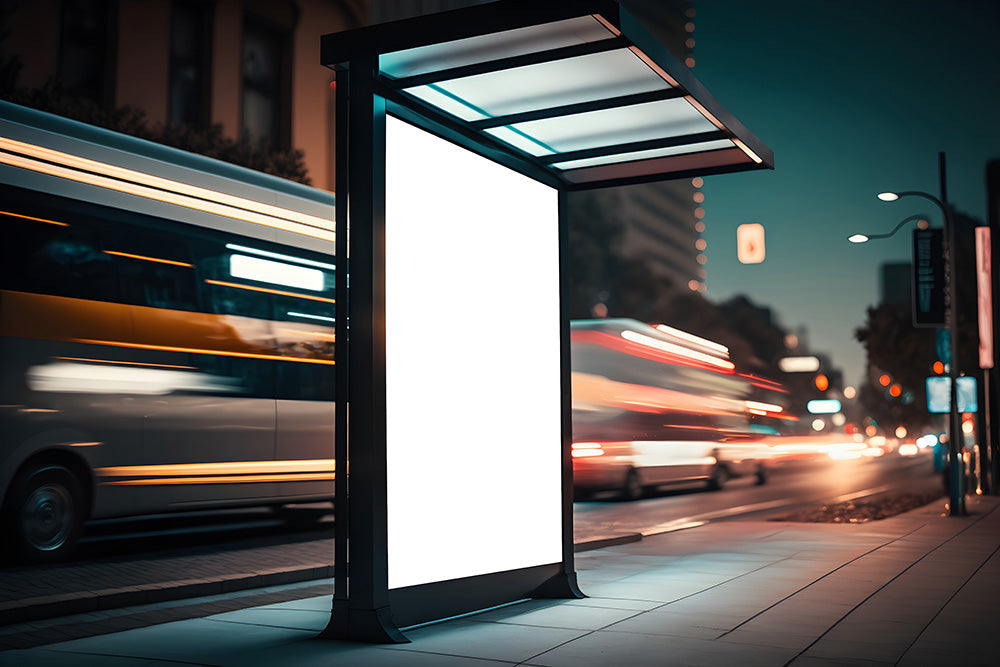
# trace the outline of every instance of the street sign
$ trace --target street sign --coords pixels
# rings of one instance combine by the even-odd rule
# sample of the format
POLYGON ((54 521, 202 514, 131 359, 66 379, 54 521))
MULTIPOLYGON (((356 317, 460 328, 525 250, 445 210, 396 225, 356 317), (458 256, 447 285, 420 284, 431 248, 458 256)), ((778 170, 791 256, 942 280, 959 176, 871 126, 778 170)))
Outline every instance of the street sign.
POLYGON ((991 241, 991 227, 976 227, 977 286, 978 306, 979 340, 979 364, 982 369, 994 368, 993 334, 992 278, 991 261, 992 250, 991 241))
MULTIPOLYGON (((932 413, 947 413, 951 411, 950 376, 931 376, 926 378, 927 400, 927 410, 932 413)), ((977 387, 977 381, 976 377, 962 376, 956 378, 957 388, 957 401, 958 413, 978 412, 977 387)))
POLYGON ((765 237, 763 224, 758 223, 748 223, 737 226, 738 246, 738 258, 741 263, 748 264, 760 263, 764 261, 765 257, 765 237))
POLYGON ((913 324, 917 327, 945 327, 945 279, 943 249, 943 234, 941 229, 918 229, 913 232, 912 292, 913 324))

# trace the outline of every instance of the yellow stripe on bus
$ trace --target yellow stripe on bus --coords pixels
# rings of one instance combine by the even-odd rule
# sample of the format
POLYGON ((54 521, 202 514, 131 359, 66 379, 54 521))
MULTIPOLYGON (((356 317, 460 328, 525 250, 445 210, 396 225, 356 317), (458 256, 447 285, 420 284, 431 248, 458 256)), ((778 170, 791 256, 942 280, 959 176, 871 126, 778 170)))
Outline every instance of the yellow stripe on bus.
POLYGON ((95 469, 96 474, 103 477, 170 476, 212 475, 225 474, 229 475, 267 473, 316 472, 332 473, 335 469, 335 459, 296 459, 292 460, 266 461, 235 461, 202 463, 146 465, 105 467, 95 469))
POLYGON ((127 480, 101 481, 101 485, 107 486, 160 485, 224 484, 239 483, 312 481, 333 481, 336 476, 332 473, 303 473, 299 474, 244 475, 148 478, 127 480))
MULTIPOLYGON (((332 342, 317 336, 313 329, 321 326, 314 323, 303 325, 309 329, 292 329, 288 322, 142 306, 68 297, 3 290, 0 312, 0 335, 5 337, 76 342, 127 348, 294 362, 334 365, 332 342), (266 331, 271 345, 256 343, 243 337, 259 336, 266 331), (280 353, 279 347, 299 350, 314 356, 296 356, 280 353), (283 333, 276 336, 270 326, 283 333)), ((335 335, 332 326, 324 337, 335 335)))

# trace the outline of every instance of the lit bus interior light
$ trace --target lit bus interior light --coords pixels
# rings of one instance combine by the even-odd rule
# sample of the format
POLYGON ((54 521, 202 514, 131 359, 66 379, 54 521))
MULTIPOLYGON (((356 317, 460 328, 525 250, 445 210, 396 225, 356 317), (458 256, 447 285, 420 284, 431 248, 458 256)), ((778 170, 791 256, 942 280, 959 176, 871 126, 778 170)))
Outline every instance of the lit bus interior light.
POLYGON ((668 326, 663 324, 659 324, 654 327, 660 331, 692 343, 703 346, 721 355, 728 356, 729 352, 728 347, 668 326))
POLYGON ((4 215, 54 225, 58 226, 69 227, 68 223, 51 220, 43 218, 36 217, 5 211, 0 211, 4 215))
POLYGON ((765 415, 772 413, 781 413, 783 410, 782 406, 749 400, 745 402, 747 411, 753 412, 754 414, 765 415))
POLYGON ((621 336, 627 340, 683 357, 729 371, 733 370, 735 366, 732 362, 707 354, 699 352, 677 345, 656 339, 637 332, 627 330, 621 332, 621 336))
POLYGON ((602 456, 605 453, 600 443, 592 442, 585 442, 581 443, 572 443, 572 457, 577 458, 582 458, 602 456))
POLYGON ((108 366, 61 361, 30 367, 26 373, 27 384, 33 391, 108 394, 114 393, 152 395, 163 395, 178 391, 227 392, 237 388, 239 381, 235 379, 211 376, 186 371, 155 368, 108 366))
POLYGON ((225 247, 228 249, 278 260, 292 262, 322 269, 335 270, 335 265, 279 253, 254 248, 232 243, 227 243, 225 247))
POLYGON ((324 273, 317 269, 295 266, 284 263, 243 255, 234 254, 230 256, 230 274, 235 277, 280 285, 290 287, 315 291, 324 291, 324 273))
POLYGON ((298 312, 288 311, 286 314, 291 317, 297 317, 327 322, 335 323, 336 319, 333 317, 323 316, 298 312))
POLYGON ((328 298, 283 291, 248 285, 208 279, 204 283, 215 285, 273 294, 281 296, 286 296, 329 303, 335 303, 335 299, 328 298))
POLYGON ((189 263, 146 256, 123 252, 118 251, 104 250, 105 254, 133 259, 190 268, 193 268, 193 265, 189 263))

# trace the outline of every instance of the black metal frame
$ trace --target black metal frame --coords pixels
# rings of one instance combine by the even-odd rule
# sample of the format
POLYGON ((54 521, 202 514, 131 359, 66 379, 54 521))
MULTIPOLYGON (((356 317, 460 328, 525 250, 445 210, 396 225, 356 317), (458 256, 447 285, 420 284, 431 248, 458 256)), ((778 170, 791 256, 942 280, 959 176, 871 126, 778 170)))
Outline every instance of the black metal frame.
POLYGON ((710 168, 675 175, 771 167, 770 151, 712 99, 676 60, 611 0, 506 0, 322 37, 322 63, 337 71, 337 313, 336 500, 335 585, 332 617, 322 637, 372 642, 406 642, 401 628, 529 597, 579 598, 574 562, 570 355, 568 303, 569 288, 567 194, 570 190, 664 179, 664 173, 635 176, 615 171, 621 164, 562 172, 550 165, 555 162, 728 138, 744 141, 764 163, 710 168), (392 590, 388 588, 385 356, 385 136, 388 113, 558 190, 561 396, 561 487, 562 547, 560 562, 392 590), (402 91, 401 86, 603 50, 628 47, 631 42, 671 73, 671 90, 564 106, 478 123, 465 123, 402 91), (503 123, 553 117, 636 102, 682 97, 692 98, 721 124, 719 131, 537 158, 493 138, 483 130, 503 123), (623 30, 624 37, 394 80, 379 73, 379 54, 594 14, 623 30), (601 179, 577 184, 567 175, 589 169, 603 170, 601 179))
POLYGON ((530 597, 583 598, 576 584, 573 546, 572 483, 568 306, 568 271, 565 191, 560 191, 559 242, 561 322, 561 475, 562 553, 560 562, 397 589, 388 589, 385 398, 385 119, 389 113, 451 141, 453 130, 377 94, 382 91, 375 78, 363 75, 373 59, 360 56, 337 74, 337 188, 346 195, 337 198, 337 267, 350 265, 350 290, 347 271, 337 270, 337 341, 337 362, 336 513, 334 605, 330 622, 322 637, 381 643, 407 642, 401 628, 530 597))
POLYGON ((632 16, 612 0, 548 0, 542 4, 531 0, 505 0, 448 12, 378 25, 322 37, 322 62, 329 67, 343 66, 354 54, 368 52, 382 54, 589 15, 597 15, 623 34, 603 40, 465 65, 397 78, 377 72, 380 94, 399 105, 419 111, 449 129, 451 140, 469 149, 495 159, 537 179, 571 191, 650 182, 667 179, 768 168, 773 168, 773 153, 712 97, 694 76, 632 16), (406 92, 404 88, 624 48, 637 49, 673 88, 667 90, 592 101, 467 122, 443 113, 406 92), (650 101, 687 98, 720 128, 715 132, 701 133, 710 139, 691 135, 650 142, 624 144, 537 157, 494 138, 484 130, 517 122, 553 118, 650 101), (676 156, 626 160, 618 170, 609 165, 562 171, 550 165, 585 156, 621 154, 641 150, 728 137, 738 148, 718 151, 716 165, 688 167, 676 156), (754 162, 740 146, 744 146, 761 160, 754 162), (653 173, 636 167, 640 165, 653 166, 653 173))

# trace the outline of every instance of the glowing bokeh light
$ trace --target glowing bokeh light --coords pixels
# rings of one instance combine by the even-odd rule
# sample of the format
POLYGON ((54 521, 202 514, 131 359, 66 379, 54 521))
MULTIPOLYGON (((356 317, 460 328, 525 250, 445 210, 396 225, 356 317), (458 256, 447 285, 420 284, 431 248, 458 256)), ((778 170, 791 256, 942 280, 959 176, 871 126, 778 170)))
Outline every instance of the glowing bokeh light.
POLYGON ((778 365, 780 370, 787 373, 796 372, 813 372, 819 370, 820 366, 820 362, 818 358, 813 356, 807 357, 786 357, 779 360, 778 365))

